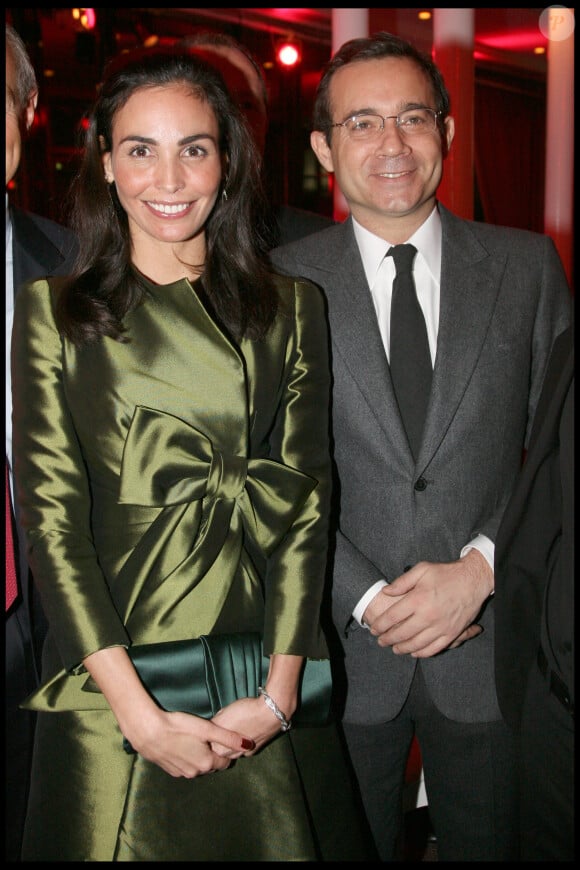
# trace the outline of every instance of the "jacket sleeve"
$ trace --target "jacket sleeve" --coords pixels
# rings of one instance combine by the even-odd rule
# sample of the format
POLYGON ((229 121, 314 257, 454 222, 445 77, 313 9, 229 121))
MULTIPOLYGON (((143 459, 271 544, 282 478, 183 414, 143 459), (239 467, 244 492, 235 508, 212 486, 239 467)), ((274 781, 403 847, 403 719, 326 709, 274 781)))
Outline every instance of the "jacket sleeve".
POLYGON ((64 365, 65 345, 55 325, 51 283, 42 280, 21 288, 16 298, 12 345, 13 433, 14 474, 22 524, 26 535, 29 561, 64 668, 71 672, 89 654, 103 647, 128 643, 128 638, 114 606, 94 548, 90 525, 91 495, 82 453, 67 402, 64 365))
POLYGON ((322 296, 318 288, 306 281, 292 281, 294 296, 288 307, 293 309, 293 324, 287 339, 283 381, 274 424, 270 438, 271 458, 310 476, 317 484, 298 510, 291 528, 269 559, 266 574, 266 604, 264 646, 267 653, 279 651, 307 655, 313 658, 327 658, 326 644, 321 627, 320 612, 324 594, 327 563, 331 483, 329 427, 330 378, 327 327, 322 296))

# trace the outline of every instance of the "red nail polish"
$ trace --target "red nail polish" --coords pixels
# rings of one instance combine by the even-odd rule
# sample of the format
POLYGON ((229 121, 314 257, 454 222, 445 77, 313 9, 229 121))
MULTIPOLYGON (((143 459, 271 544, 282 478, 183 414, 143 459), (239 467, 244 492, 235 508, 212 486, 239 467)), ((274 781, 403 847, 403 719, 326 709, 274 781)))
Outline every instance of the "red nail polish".
POLYGON ((255 742, 252 740, 246 738, 242 738, 241 742, 243 750, 253 750, 255 747, 255 742))

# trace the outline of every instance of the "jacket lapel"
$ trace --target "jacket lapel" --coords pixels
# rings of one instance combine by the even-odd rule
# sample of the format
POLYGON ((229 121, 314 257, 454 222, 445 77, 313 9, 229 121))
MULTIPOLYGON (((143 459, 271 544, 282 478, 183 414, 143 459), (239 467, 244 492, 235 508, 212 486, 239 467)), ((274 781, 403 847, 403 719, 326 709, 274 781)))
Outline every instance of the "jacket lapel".
MULTIPOLYGON (((495 306, 506 264, 506 258, 492 257, 476 237, 470 224, 454 216, 440 205, 442 222, 442 265, 440 311, 437 352, 433 376, 431 399, 428 407, 422 446, 416 466, 417 473, 427 465, 439 447, 460 404, 479 359, 495 306)), ((388 443, 400 449, 399 462, 414 465, 394 393, 374 307, 350 218, 326 234, 324 255, 307 253, 305 262, 310 276, 326 289, 333 350, 356 383, 366 403, 388 437, 388 443)))
POLYGON ((396 442, 411 456, 392 385, 388 363, 377 320, 376 313, 352 227, 350 217, 342 224, 332 240, 332 245, 326 253, 327 273, 333 273, 330 281, 321 277, 322 285, 331 288, 327 291, 329 299, 329 319, 332 338, 333 353, 340 356, 344 366, 356 383, 369 408, 391 441, 395 435, 396 442))
POLYGON ((473 233, 470 225, 452 215, 440 206, 443 231, 439 328, 430 404, 428 408, 422 447, 418 462, 424 466, 438 449, 461 402, 479 359, 496 303, 507 259, 492 258, 473 233))

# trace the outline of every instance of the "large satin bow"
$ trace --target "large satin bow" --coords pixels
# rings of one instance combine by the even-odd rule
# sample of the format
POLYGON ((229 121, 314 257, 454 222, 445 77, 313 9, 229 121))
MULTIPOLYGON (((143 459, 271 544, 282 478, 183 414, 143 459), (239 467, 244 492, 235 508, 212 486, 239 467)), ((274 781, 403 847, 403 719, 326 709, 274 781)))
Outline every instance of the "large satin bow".
MULTIPOLYGON (((111 593, 133 642, 175 640, 209 633, 216 621, 232 583, 237 579, 244 532, 268 555, 280 543, 317 481, 283 464, 263 459, 251 459, 219 451, 205 435, 178 418, 152 408, 136 408, 123 453, 119 499, 121 503, 162 508, 132 552, 112 585, 111 593)), ((107 709, 107 703, 86 672, 73 675, 61 670, 22 705, 30 710, 70 710, 107 709)), ((249 559, 245 571, 253 569, 249 559)))
POLYGON ((127 561, 115 582, 113 592, 118 607, 133 638, 142 634, 141 628, 161 621, 160 613, 167 615, 178 602, 180 606, 188 592, 203 583, 204 595, 199 594, 194 623, 200 634, 210 632, 218 616, 238 565, 245 532, 266 556, 270 554, 284 537, 308 496, 316 486, 316 480, 288 466, 266 459, 251 459, 219 450, 207 436, 179 418, 157 410, 139 406, 135 412, 124 448, 119 498, 120 503, 163 508, 127 561), (168 594, 167 581, 175 585, 173 594, 168 594))

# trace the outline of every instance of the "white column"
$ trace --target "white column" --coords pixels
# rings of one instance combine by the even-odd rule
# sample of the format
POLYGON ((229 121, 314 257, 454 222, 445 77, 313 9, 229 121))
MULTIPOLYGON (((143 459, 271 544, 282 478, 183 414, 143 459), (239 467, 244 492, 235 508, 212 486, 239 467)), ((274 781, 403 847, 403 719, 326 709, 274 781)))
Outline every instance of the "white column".
POLYGON ((573 241, 574 134, 574 10, 563 7, 552 6, 541 15, 540 27, 546 26, 545 34, 548 38, 545 184, 544 229, 554 240, 572 285, 573 241), (546 24, 545 19, 546 11, 549 17, 546 24))
POLYGON ((368 8, 360 9, 332 8, 332 55, 336 52, 341 45, 349 39, 368 36, 368 8))
MULTIPOLYGON (((331 21, 332 31, 332 55, 347 41, 354 38, 368 36, 368 8, 361 9, 333 8, 331 21)), ((350 214, 347 204, 334 179, 334 217, 338 222, 343 220, 350 214)))
POLYGON ((462 45, 473 50, 474 36, 474 8, 433 8, 433 41, 435 46, 449 43, 462 45))

